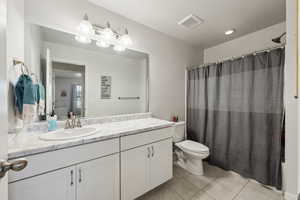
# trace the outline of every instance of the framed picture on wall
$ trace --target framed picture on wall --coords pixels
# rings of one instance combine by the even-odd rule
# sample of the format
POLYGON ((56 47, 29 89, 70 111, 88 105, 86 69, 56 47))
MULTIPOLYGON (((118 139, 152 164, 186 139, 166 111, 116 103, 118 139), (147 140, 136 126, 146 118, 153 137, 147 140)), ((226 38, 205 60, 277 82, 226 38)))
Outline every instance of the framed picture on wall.
POLYGON ((111 76, 101 76, 101 99, 111 99, 111 76))

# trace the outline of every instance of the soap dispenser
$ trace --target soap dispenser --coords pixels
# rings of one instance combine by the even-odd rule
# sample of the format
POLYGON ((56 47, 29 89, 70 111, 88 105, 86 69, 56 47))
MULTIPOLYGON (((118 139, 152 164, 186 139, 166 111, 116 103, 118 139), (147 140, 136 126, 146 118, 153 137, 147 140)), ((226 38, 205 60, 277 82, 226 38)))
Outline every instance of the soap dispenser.
POLYGON ((54 111, 54 109, 53 109, 48 119, 48 131, 55 131, 57 128, 57 116, 54 111))

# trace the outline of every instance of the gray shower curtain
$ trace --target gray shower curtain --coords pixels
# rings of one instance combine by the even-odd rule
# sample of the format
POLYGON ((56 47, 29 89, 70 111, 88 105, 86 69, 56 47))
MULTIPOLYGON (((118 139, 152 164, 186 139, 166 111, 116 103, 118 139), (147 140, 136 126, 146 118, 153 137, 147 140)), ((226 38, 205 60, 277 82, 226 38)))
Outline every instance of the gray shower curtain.
POLYGON ((265 52, 230 61, 192 69, 188 71, 187 114, 187 135, 189 139, 202 143, 208 146, 210 150, 209 162, 225 169, 235 171, 246 177, 254 179, 264 184, 274 186, 280 190, 282 184, 281 165, 281 151, 283 151, 281 138, 284 128, 283 83, 284 85, 284 49, 279 48, 269 52, 265 52))

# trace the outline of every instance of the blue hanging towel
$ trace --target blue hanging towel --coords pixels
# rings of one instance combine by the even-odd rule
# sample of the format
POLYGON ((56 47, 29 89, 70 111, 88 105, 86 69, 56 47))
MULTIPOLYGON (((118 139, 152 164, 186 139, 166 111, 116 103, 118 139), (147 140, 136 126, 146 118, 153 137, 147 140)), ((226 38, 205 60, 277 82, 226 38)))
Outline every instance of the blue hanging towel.
POLYGON ((36 110, 37 90, 36 92, 37 88, 33 85, 33 82, 30 76, 24 74, 19 77, 19 78, 15 87, 15 91, 16 105, 17 109, 21 115, 23 119, 30 122, 33 118, 35 114, 36 110))
POLYGON ((38 111, 37 110, 39 116, 40 115, 45 115, 45 90, 44 86, 40 83, 34 85, 36 88, 36 98, 37 96, 36 100, 38 111))

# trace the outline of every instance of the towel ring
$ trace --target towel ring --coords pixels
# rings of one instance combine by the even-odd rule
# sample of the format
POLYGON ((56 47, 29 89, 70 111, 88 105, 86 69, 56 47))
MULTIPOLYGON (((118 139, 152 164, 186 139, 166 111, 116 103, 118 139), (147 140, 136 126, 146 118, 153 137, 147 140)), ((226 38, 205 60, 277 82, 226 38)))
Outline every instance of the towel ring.
POLYGON ((26 74, 27 72, 27 75, 30 75, 29 69, 25 64, 24 62, 14 59, 13 61, 13 65, 14 67, 18 65, 21 65, 21 70, 22 74, 26 74), (24 70, 25 67, 25 72, 24 70))

